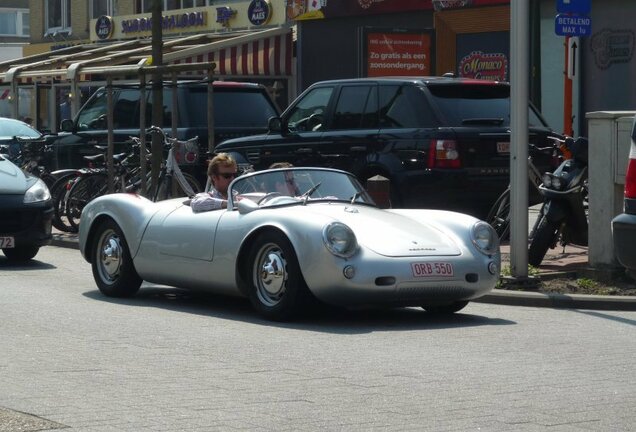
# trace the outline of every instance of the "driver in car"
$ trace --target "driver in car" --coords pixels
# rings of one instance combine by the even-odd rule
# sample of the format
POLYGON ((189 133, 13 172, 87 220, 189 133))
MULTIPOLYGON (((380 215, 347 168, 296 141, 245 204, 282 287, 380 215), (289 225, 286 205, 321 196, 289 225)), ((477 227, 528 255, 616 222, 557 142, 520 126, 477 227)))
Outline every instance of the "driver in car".
POLYGON ((227 153, 220 153, 211 160, 208 166, 207 173, 213 188, 209 191, 196 194, 189 203, 192 211, 196 213, 225 208, 227 208, 228 196, 227 198, 229 184, 238 176, 238 169, 236 161, 227 153))

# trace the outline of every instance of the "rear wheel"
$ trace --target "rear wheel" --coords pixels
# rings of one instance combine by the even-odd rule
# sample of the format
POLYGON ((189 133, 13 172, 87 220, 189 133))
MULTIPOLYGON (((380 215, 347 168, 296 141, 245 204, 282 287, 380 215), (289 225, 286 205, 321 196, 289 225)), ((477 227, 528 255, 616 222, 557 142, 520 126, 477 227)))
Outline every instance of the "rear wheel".
POLYGON ((39 250, 39 246, 29 245, 27 246, 22 246, 14 248, 8 248, 2 249, 4 253, 8 260, 18 262, 26 261, 30 260, 36 256, 39 250))
POLYGON ((498 236, 501 241, 507 240, 509 236, 510 226, 510 190, 506 189, 498 198, 490 210, 486 220, 495 230, 498 236))
POLYGON ((68 191, 67 187, 70 187, 69 183, 77 176, 77 173, 67 173, 58 178, 55 183, 51 186, 50 191, 54 208, 54 213, 52 222, 54 227, 63 232, 76 232, 76 230, 72 227, 68 221, 66 213, 66 200, 68 191))
POLYGON ((539 222, 535 233, 532 239, 528 252, 528 263, 531 265, 536 267, 540 265, 548 250, 555 245, 558 237, 559 223, 550 221, 544 216, 542 216, 539 222))
MULTIPOLYGON (((159 190, 157 194, 157 201, 166 199, 189 196, 187 194, 173 175, 172 180, 168 181, 164 178, 159 185, 159 190)), ((199 193, 203 190, 195 177, 188 173, 182 172, 185 179, 195 193, 199 193)))
POLYGON ((108 178, 105 173, 95 173, 78 179, 72 186, 68 193, 66 200, 66 213, 69 224, 76 233, 78 229, 82 211, 85 206, 91 201, 97 197, 103 195, 107 192, 108 178))
POLYGON ((120 228, 111 218, 101 224, 95 231, 96 240, 93 244, 91 256, 91 265, 94 278, 99 289, 104 295, 112 297, 128 297, 133 295, 139 290, 142 280, 135 270, 126 240, 120 228))

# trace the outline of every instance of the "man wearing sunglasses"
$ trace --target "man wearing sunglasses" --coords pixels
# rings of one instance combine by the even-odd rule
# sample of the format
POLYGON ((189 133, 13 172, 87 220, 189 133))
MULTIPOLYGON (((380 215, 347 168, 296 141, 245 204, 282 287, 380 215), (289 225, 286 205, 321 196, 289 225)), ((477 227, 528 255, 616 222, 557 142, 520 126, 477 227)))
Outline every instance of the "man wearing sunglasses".
POLYGON ((212 185, 211 190, 197 194, 191 199, 190 206, 195 213, 225 208, 227 208, 227 197, 229 184, 236 178, 238 170, 236 162, 228 153, 220 153, 211 160, 208 166, 207 173, 212 185))

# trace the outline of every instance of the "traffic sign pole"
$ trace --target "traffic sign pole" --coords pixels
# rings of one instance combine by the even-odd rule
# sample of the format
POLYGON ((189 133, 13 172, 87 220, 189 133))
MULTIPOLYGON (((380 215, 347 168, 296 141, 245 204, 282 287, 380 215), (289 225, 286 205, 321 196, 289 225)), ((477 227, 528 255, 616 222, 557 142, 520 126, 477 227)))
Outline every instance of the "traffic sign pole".
POLYGON ((569 53, 569 46, 570 38, 568 35, 565 39, 565 44, 564 83, 564 110, 563 127, 564 129, 563 134, 569 136, 573 136, 572 113, 572 79, 568 75, 569 53))

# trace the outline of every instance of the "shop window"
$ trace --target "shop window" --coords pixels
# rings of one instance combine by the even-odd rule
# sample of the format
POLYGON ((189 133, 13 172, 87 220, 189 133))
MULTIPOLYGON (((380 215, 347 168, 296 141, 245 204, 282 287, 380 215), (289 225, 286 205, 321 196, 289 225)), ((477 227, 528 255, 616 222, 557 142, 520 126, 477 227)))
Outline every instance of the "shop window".
POLYGON ((29 21, 29 9, 10 9, 0 8, 0 36, 8 36, 29 37, 30 30, 29 21))
MULTIPOLYGON (((214 4, 216 0, 162 0, 162 10, 173 10, 177 9, 197 7, 208 6, 214 4)), ((137 0, 136 5, 136 13, 147 13, 151 12, 153 0, 137 0)))
POLYGON ((71 17, 70 0, 46 0, 45 5, 46 29, 45 36, 55 36, 59 33, 65 33, 70 34, 71 30, 71 17))
POLYGON ((114 9, 113 0, 89 0, 89 13, 91 19, 95 19, 103 15, 110 16, 117 15, 114 9))

